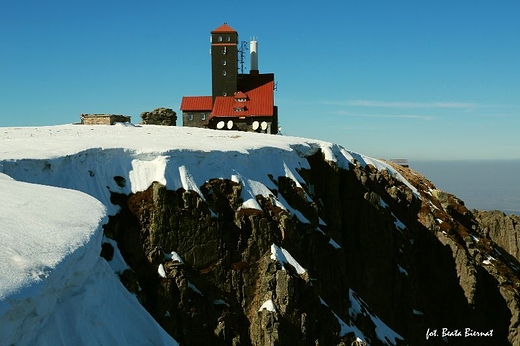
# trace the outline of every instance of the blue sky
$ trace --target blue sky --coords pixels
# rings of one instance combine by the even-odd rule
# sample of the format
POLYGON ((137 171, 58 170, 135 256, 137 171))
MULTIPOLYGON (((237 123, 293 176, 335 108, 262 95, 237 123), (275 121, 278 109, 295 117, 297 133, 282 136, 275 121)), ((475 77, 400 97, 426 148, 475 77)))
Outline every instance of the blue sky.
POLYGON ((54 125, 79 121, 80 113, 111 113, 131 115, 134 123, 140 121, 140 113, 159 107, 170 107, 180 115, 179 106, 183 95, 211 95, 209 32, 225 22, 238 31, 242 41, 256 35, 259 42, 259 70, 264 73, 274 73, 278 89, 275 94, 283 134, 315 138, 339 143, 348 149, 379 158, 407 158, 413 160, 452 159, 520 159, 520 1, 330 1, 318 4, 292 1, 227 2, 187 1, 67 1, 3 0, 0 7, 0 126, 54 125))

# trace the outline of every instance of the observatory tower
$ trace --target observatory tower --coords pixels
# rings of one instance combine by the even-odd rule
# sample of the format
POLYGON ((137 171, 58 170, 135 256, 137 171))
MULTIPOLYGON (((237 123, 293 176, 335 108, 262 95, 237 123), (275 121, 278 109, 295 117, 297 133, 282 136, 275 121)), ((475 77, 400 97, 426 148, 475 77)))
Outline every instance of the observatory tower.
POLYGON ((250 41, 250 73, 243 73, 243 54, 246 49, 243 41, 239 51, 239 44, 238 33, 226 23, 211 31, 210 41, 212 84, 212 96, 184 96, 180 106, 183 116, 183 126, 202 127, 223 130, 236 130, 269 133, 274 134, 278 132, 278 110, 274 103, 274 73, 260 74, 258 67, 258 43, 255 38, 250 41), (239 63, 241 72, 239 74, 239 63))
POLYGON ((212 31, 210 39, 211 41, 212 91, 213 103, 217 96, 232 96, 237 89, 238 77, 238 64, 237 55, 238 33, 225 23, 212 31))

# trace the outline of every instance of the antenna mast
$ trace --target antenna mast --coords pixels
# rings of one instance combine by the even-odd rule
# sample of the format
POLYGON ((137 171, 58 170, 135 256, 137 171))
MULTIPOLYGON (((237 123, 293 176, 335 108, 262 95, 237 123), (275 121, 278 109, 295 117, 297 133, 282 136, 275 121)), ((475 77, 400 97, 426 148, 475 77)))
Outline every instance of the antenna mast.
POLYGON ((239 69, 241 74, 244 74, 245 54, 248 49, 247 44, 249 42, 245 41, 241 41, 240 44, 240 46, 238 51, 238 55, 239 69))

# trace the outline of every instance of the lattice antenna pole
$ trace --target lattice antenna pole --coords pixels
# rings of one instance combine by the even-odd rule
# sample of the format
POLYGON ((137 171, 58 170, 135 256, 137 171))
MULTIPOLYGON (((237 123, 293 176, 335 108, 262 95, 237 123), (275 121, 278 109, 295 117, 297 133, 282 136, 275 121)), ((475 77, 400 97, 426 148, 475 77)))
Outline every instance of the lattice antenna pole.
POLYGON ((241 74, 244 74, 245 56, 248 49, 248 42, 246 41, 241 41, 239 50, 238 51, 238 55, 239 69, 241 74))

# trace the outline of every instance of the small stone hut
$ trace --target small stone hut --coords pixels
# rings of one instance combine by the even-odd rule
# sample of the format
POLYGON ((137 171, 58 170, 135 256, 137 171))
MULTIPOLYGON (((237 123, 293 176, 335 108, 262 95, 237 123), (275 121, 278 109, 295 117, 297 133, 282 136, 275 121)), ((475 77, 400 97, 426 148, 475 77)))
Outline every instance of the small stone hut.
POLYGON ((112 125, 119 122, 124 123, 131 122, 131 116, 120 115, 110 114, 80 114, 81 124, 88 125, 112 125))

